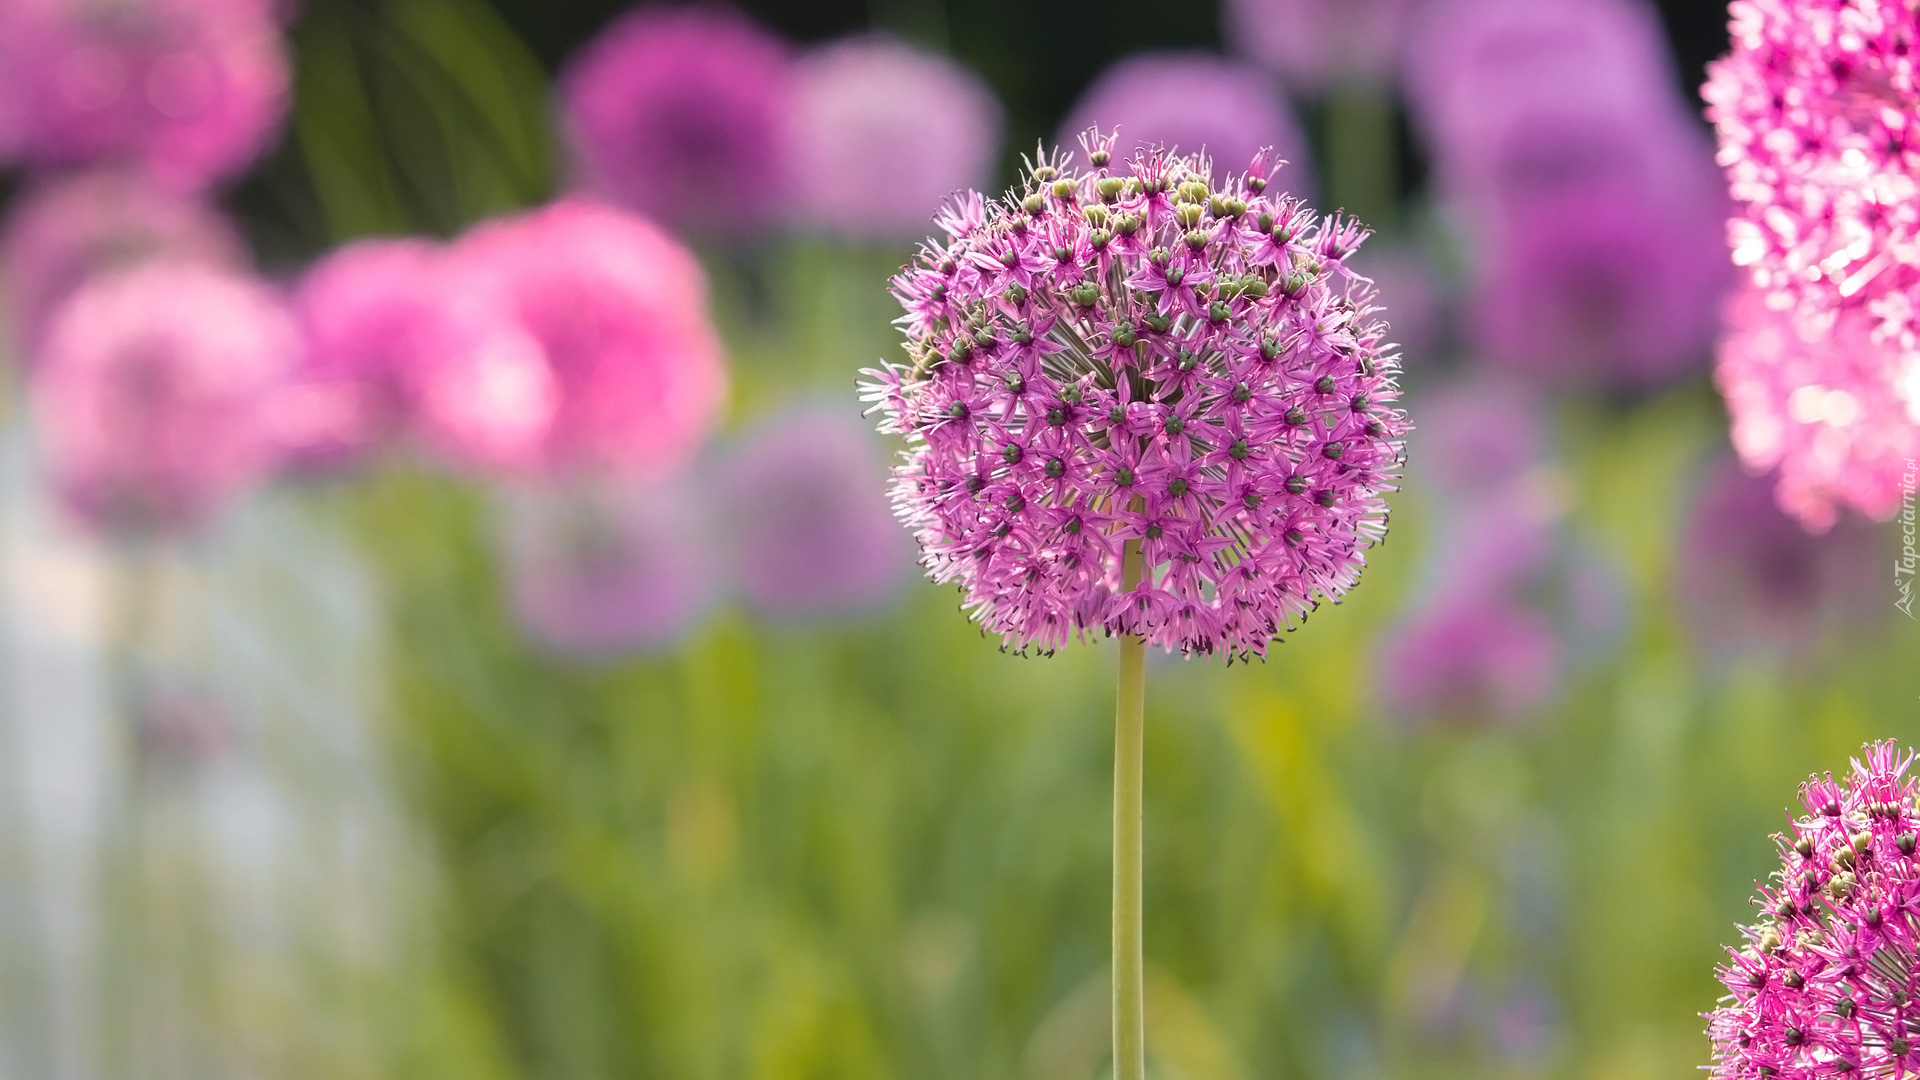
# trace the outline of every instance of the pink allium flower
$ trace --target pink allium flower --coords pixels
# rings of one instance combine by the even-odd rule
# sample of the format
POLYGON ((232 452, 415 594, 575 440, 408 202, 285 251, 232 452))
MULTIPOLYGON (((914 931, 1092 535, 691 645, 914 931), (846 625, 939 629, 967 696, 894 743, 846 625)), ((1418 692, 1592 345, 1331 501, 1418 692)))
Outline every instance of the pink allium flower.
POLYGON ((75 291, 54 316, 30 387, 34 418, 47 468, 66 503, 85 520, 114 531, 189 527, 264 474, 274 463, 277 443, 268 410, 272 394, 297 360, 300 344, 296 325, 279 297, 264 285, 235 271, 194 263, 152 261, 95 277, 75 291))
POLYGON ((1063 145, 1087 128, 1118 129, 1113 159, 1128 162, 1138 150, 1159 146, 1181 154, 1205 154, 1216 162, 1246 162, 1264 147, 1295 167, 1283 174, 1286 187, 1295 194, 1310 198, 1312 189, 1308 144, 1278 85, 1268 74, 1250 65, 1204 52, 1148 52, 1125 58, 1110 66, 1083 94, 1070 111, 1058 141, 1063 145))
POLYGON ((991 91, 977 75, 950 59, 883 37, 864 37, 824 47, 803 58, 796 66, 793 111, 793 205, 800 224, 859 239, 899 239, 923 234, 929 219, 928 209, 956 191, 984 185, 993 172, 1001 133, 1001 110, 991 91))
POLYGON ((1840 783, 1828 775, 1810 777, 1799 791, 1805 814, 1774 838, 1783 864, 1755 899, 1760 915, 1716 973, 1730 994, 1707 1018, 1715 1079, 1897 1077, 1920 1072, 1920 1038, 1913 1029, 1920 982, 1915 953, 1920 953, 1920 860, 1915 856, 1920 819, 1915 810, 1916 780, 1908 774, 1914 756, 1888 741, 1869 745, 1840 783))
POLYGON ((503 507, 501 538, 513 609, 522 627, 540 644, 556 652, 593 658, 664 646, 690 629, 717 597, 718 574, 701 488, 685 476, 656 481, 513 490, 503 507))
POLYGON ((1715 378, 1731 413, 1733 443, 1752 471, 1779 470, 1778 503, 1816 533, 1830 528, 1846 506, 1880 520, 1899 510, 1904 461, 1920 455, 1920 429, 1914 422, 1920 388, 1887 363, 1888 351, 1876 342, 1877 320, 1861 307, 1842 308, 1830 328, 1818 331, 1792 313, 1772 310, 1768 297, 1749 287, 1728 301, 1715 378))
POLYGON ((1270 158, 1258 154, 1244 175, 1215 176, 1208 159, 1148 150, 1114 170, 1109 136, 1088 135, 1089 169, 1043 158, 1004 201, 962 196, 940 215, 946 240, 929 242, 895 281, 911 364, 872 372, 866 391, 888 432, 906 436, 909 449, 895 471, 895 510, 918 535, 931 578, 960 585, 973 618, 1012 647, 1049 649, 1094 631, 1136 635, 1170 650, 1262 655, 1273 637, 1355 584, 1366 548, 1380 540, 1406 422, 1395 408, 1397 358, 1384 350, 1368 287, 1344 267, 1367 231, 1338 217, 1320 222, 1294 198, 1267 194, 1270 158), (1147 573, 1134 591, 1122 593, 1122 544, 1139 540, 1147 573))
POLYGON ((1674 569, 1674 586, 1697 637, 1713 651, 1728 652, 1757 648, 1785 655, 1801 651, 1819 640, 1823 631, 1865 624, 1881 608, 1885 549, 1863 523, 1849 521, 1821 536, 1810 536, 1775 505, 1771 480, 1748 475, 1729 454, 1708 467, 1689 510, 1674 569))
POLYGON ((1413 13, 1422 0, 1227 0, 1222 9, 1227 38, 1233 48, 1277 72, 1292 87, 1308 92, 1321 92, 1343 85, 1374 85, 1390 83, 1413 13))
POLYGON ((563 126, 580 183, 590 192, 637 210, 674 228, 698 234, 738 235, 769 222, 788 201, 785 190, 790 64, 785 45, 730 9, 716 6, 681 8, 646 6, 619 19, 569 61, 558 80, 563 126))
POLYGON ((430 438, 457 460, 478 466, 554 474, 607 469, 662 476, 686 463, 717 418, 727 390, 720 343, 707 314, 704 275, 689 251, 643 218, 576 197, 477 227, 450 248, 445 288, 455 307, 439 324, 448 337, 436 346, 417 384, 421 419, 430 438))
POLYGON ((900 531, 879 485, 887 469, 872 432, 857 416, 821 406, 801 406, 773 418, 744 440, 726 462, 720 479, 727 533, 733 549, 733 580, 748 603, 770 615, 789 616, 833 614, 872 608, 896 594, 913 564, 912 545, 900 531))
POLYGON ((1753 285, 1765 298, 1736 302, 1721 349, 1719 379, 1733 415, 1736 445, 1750 468, 1781 467, 1781 502, 1816 531, 1831 523, 1840 505, 1883 519, 1898 506, 1901 459, 1914 456, 1920 436, 1920 352, 1913 303, 1920 290, 1920 191, 1914 175, 1920 147, 1909 147, 1920 106, 1911 47, 1920 29, 1920 17, 1909 4, 1745 1, 1732 4, 1732 52, 1711 66, 1706 95, 1734 197, 1745 205, 1730 227, 1734 262, 1749 268, 1753 285))
POLYGON ((447 333, 437 324, 447 303, 439 275, 440 250, 433 243, 416 239, 377 239, 351 243, 320 260, 303 277, 292 299, 307 343, 302 365, 284 395, 281 410, 290 452, 303 463, 315 466, 337 465, 398 434, 411 419, 413 383, 436 338, 447 333))
POLYGON ((205 204, 155 185, 137 173, 96 170, 35 184, 13 207, 0 246, 0 320, 8 323, 30 362, 45 322, 54 307, 88 276, 155 257, 233 266, 246 263, 245 246, 227 220, 205 204))
POLYGON ((254 160, 275 132, 287 108, 289 75, 276 21, 258 0, 14 0, 0 8, 0 156, 42 167, 113 163, 142 168, 163 183, 192 188, 232 175, 254 160))
POLYGON ((1376 667, 1378 684, 1387 707, 1404 715, 1466 723, 1505 722, 1544 704, 1554 690, 1559 666, 1559 645, 1552 623, 1542 615, 1515 602, 1483 596, 1467 602, 1431 605, 1417 612, 1383 638, 1376 667))

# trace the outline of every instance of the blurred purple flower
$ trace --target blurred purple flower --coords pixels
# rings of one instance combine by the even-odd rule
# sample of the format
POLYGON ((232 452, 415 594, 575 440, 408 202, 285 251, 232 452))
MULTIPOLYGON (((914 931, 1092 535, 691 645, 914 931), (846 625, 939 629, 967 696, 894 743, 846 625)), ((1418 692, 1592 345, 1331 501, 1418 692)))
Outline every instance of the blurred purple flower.
POLYGON ((115 170, 101 170, 41 181, 14 204, 0 245, 0 312, 28 363, 32 363, 44 325, 54 307, 90 275, 156 257, 228 266, 241 266, 247 261, 243 243, 226 219, 200 201, 151 184, 143 175, 115 170))
POLYGON ((1692 500, 1674 567, 1674 585, 1689 626, 1708 651, 1725 654, 1754 650, 1788 656, 1813 646, 1825 632, 1859 624, 1872 617, 1883 600, 1885 548, 1871 529, 1851 520, 1821 536, 1810 535, 1776 505, 1771 478, 1750 476, 1730 454, 1710 463, 1692 500))
POLYGON ((958 190, 986 185, 995 164, 1001 130, 1001 110, 990 89, 970 70, 945 57, 881 37, 861 37, 824 47, 804 57, 796 66, 792 134, 794 200, 800 224, 859 239, 898 239, 922 236, 930 223, 932 208, 958 190))
POLYGON ((562 123, 581 187, 650 216, 676 229, 695 234, 736 237, 769 223, 786 203, 788 116, 792 92, 790 61, 785 45, 730 8, 715 6, 680 8, 648 6, 620 18, 567 62, 559 78, 562 123))
POLYGON ((1517 480, 1544 457, 1547 445, 1544 420, 1548 406, 1535 395, 1513 381, 1484 376, 1431 388, 1417 399, 1421 425, 1409 438, 1414 471, 1427 481, 1422 486, 1450 497, 1501 489, 1517 480))
POLYGON ((1413 13, 1422 0, 1226 0, 1223 10, 1227 41, 1234 50, 1274 70, 1292 89, 1317 94, 1344 85, 1375 85, 1390 83, 1413 13))
POLYGON ((94 277, 72 294, 53 316, 30 388, 34 420, 47 467, 65 503, 85 521, 115 532, 191 527, 265 473, 274 464, 277 442, 269 407, 273 393, 297 361, 300 344, 296 325, 278 294, 240 272, 200 264, 156 260, 94 277))
POLYGON ((108 163, 137 167, 170 186, 196 188, 239 172, 263 150, 280 123, 287 107, 289 74, 275 18, 260 0, 11 0, 0 7, 0 157, 39 167, 108 163))
POLYGON ((1545 702, 1557 679, 1559 645, 1548 619, 1517 603, 1485 596, 1454 602, 1430 605, 1418 610, 1383 638, 1376 660, 1377 681, 1385 703, 1396 712, 1409 717, 1474 724, 1510 721, 1545 702))
POLYGON ((665 480, 509 490, 502 508, 501 539, 513 610, 525 631, 542 646, 560 653, 592 658, 662 647, 690 629, 716 598, 718 579, 702 485, 685 476, 665 480))
POLYGON ((1373 281, 1378 294, 1377 302, 1385 316, 1391 320, 1391 330, 1402 356, 1421 360, 1431 356, 1441 340, 1444 320, 1443 297, 1437 273, 1429 259, 1411 245, 1374 244, 1355 254, 1350 264, 1356 273, 1373 281))
POLYGON ((1117 163, 1126 163, 1137 149, 1158 145, 1187 156, 1203 152, 1221 169, 1238 169, 1265 146, 1291 165, 1274 178, 1280 189, 1301 197, 1312 197, 1312 182, 1307 140, 1290 111, 1280 87, 1268 74, 1246 63, 1203 52, 1144 52, 1122 59, 1107 68, 1072 107, 1056 141, 1068 147, 1088 128, 1119 129, 1112 156, 1117 163))
POLYGON ((420 239, 376 239, 346 245, 317 262, 302 279, 292 299, 307 343, 302 365, 282 397, 283 428, 294 462, 310 467, 332 467, 349 462, 376 444, 395 437, 411 419, 413 388, 422 361, 432 347, 445 299, 439 276, 441 253, 436 245, 420 239))
POLYGON ((882 484, 887 467, 871 429, 854 414, 820 404, 792 408, 760 426, 733 451, 721 474, 726 530, 732 544, 733 578, 748 604, 775 616, 831 615, 876 607, 896 594, 914 566, 914 547, 894 519, 882 484))
POLYGON ((571 198, 534 211, 482 224, 455 243, 447 254, 448 317, 436 321, 438 338, 418 384, 420 415, 428 437, 453 458, 472 466, 550 475, 613 470, 654 477, 672 472, 688 461, 721 412, 727 388, 720 343, 707 311, 704 274, 690 252, 647 220, 583 198, 571 198))

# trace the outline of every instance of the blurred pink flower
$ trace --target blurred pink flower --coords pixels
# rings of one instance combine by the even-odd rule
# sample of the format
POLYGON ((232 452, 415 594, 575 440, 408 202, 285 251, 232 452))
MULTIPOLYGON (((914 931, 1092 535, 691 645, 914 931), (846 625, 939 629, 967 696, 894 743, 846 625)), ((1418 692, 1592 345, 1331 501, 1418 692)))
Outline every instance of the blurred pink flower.
POLYGON ((445 287, 450 305, 417 386, 425 435, 456 460, 479 467, 556 474, 610 470, 661 476, 684 464, 718 418, 728 387, 719 339, 707 313, 704 275, 691 253, 648 220, 582 198, 570 198, 541 209, 479 225, 453 245, 447 255, 445 287))
POLYGON ((872 430, 854 413, 819 405, 794 407, 764 423, 732 452, 721 475, 726 533, 732 545, 734 582, 750 605, 775 616, 828 615, 871 608, 895 596, 915 565, 913 545, 894 519, 882 484, 887 467, 872 430))
POLYGON ((40 181, 15 203, 0 242, 0 314, 30 364, 47 317, 61 300, 90 275, 156 257, 228 266, 244 265, 247 259, 243 243, 225 217, 193 198, 158 187, 139 174, 113 170, 100 170, 40 181))
POLYGON ((65 502, 84 520, 111 531, 191 527, 261 476, 274 464, 276 444, 268 411, 272 394, 298 358, 298 329, 278 294, 240 272, 196 263, 155 260, 94 277, 74 292, 53 316, 30 388, 34 419, 47 469, 65 502))
POLYGON ((1226 0, 1222 13, 1228 43, 1234 50, 1274 70, 1291 88, 1315 94, 1344 85, 1378 85, 1392 82, 1397 61, 1414 12, 1422 0, 1226 0))
POLYGON ((1137 149, 1160 145, 1184 155, 1204 153, 1222 169, 1238 169, 1264 147, 1271 147, 1280 159, 1291 164, 1274 178, 1280 189, 1305 198, 1312 196, 1312 171, 1307 140, 1291 112, 1279 85, 1266 72, 1246 63, 1203 52, 1144 52, 1119 60, 1105 70, 1072 107, 1056 141, 1069 146, 1090 127, 1119 131, 1112 155, 1118 164, 1128 161, 1137 149))
POLYGON ((190 189, 240 172, 269 143, 287 108, 289 73, 275 18, 260 0, 11 0, 0 8, 0 157, 39 167, 113 163, 141 168, 163 183, 190 189))
POLYGON ((1452 497, 1502 489, 1513 484, 1544 458, 1547 445, 1545 427, 1548 405, 1535 394, 1511 380, 1482 376, 1440 385, 1425 392, 1417 401, 1421 424, 1409 438, 1414 471, 1426 481, 1421 487, 1452 497))
POLYGON ((1759 290, 1747 287, 1728 301, 1715 378, 1731 413, 1733 444, 1750 470, 1779 470, 1778 504, 1816 533, 1831 528, 1844 507, 1883 521, 1900 509, 1904 463, 1920 455, 1920 375, 1910 363, 1902 365, 1876 339, 1876 319, 1862 307, 1842 308, 1830 329, 1818 331, 1787 311, 1777 311, 1759 290))
POLYGON ((502 508, 501 537, 512 606, 521 625, 534 640, 555 652, 593 658, 664 646, 691 628, 716 598, 719 581, 702 485, 686 477, 636 484, 623 482, 509 490, 502 508))
POLYGON ((990 89, 973 72, 950 59, 883 37, 864 37, 829 45, 806 56, 796 65, 792 132, 794 203, 800 224, 859 239, 910 239, 923 234, 931 222, 932 209, 957 190, 986 185, 995 167, 1001 131, 1001 110, 990 89))
POLYGON ((302 366, 282 396, 281 419, 289 451, 300 465, 323 467, 347 463, 376 444, 396 437, 411 420, 413 385, 436 337, 443 335, 437 324, 447 303, 439 275, 440 249, 432 242, 416 239, 377 239, 357 242, 340 248, 315 264, 302 279, 292 300, 307 342, 302 366))
POLYGON ((1755 647, 1789 654, 1815 644, 1822 632, 1864 622, 1882 602, 1886 551, 1872 532, 1859 522, 1847 522, 1821 536, 1810 536, 1774 503, 1772 480, 1747 474, 1730 454, 1711 462, 1694 493, 1674 565, 1674 586, 1694 634, 1709 648, 1723 652, 1755 647))
POLYGON ((1559 666, 1559 648, 1552 626, 1544 617, 1516 603, 1488 597, 1463 602, 1431 605, 1417 611, 1382 639, 1375 667, 1380 691, 1388 707, 1408 717, 1474 724, 1509 721, 1544 703, 1554 688, 1559 666))
POLYGON ((730 8, 646 6, 620 18, 567 62, 559 80, 562 123, 579 182, 587 191, 647 214, 673 228, 702 235, 739 236, 769 223, 787 203, 787 126, 791 95, 790 60, 785 45, 730 8))

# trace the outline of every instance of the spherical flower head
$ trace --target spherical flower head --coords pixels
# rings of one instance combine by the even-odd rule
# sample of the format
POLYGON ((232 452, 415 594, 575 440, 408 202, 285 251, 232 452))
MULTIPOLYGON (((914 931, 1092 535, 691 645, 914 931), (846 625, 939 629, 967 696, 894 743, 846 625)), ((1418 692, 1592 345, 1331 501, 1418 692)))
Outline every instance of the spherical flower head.
POLYGON ((1393 70, 1419 0, 1228 0, 1222 11, 1228 39, 1237 50, 1279 74, 1289 87, 1312 94, 1350 85, 1377 86, 1393 82, 1393 70))
POLYGON ((288 103, 289 73, 276 21, 257 0, 131 0, 109 4, 91 0, 19 0, 0 9, 0 157, 40 167, 108 163, 140 168, 162 183, 192 189, 236 174, 257 157, 279 126, 288 103))
POLYGON ((15 203, 0 242, 0 322, 8 323, 26 361, 31 362, 48 316, 62 299, 90 275, 158 257, 235 267, 246 263, 245 247, 230 222, 203 202, 155 184, 142 174, 118 170, 98 170, 39 182, 15 203))
POLYGON ((745 438, 722 466, 719 485, 732 552, 732 578, 748 604, 774 617, 793 618, 842 614, 875 608, 897 593, 913 566, 913 547, 895 523, 881 483, 887 468, 872 431, 854 413, 821 405, 801 405, 770 419, 745 438))
POLYGON ((1919 1069, 1920 985, 1916 971, 1916 925, 1920 925, 1920 862, 1915 856, 1920 819, 1915 810, 1916 782, 1909 772, 1914 756, 1889 741, 1868 745, 1841 782, 1828 775, 1811 777, 1799 790, 1805 813, 1775 838, 1782 869, 1758 889, 1758 917, 1716 973, 1729 992, 1722 1005, 1705 1016, 1713 1046, 1712 1076, 1719 1080, 1758 1080, 1765 1077, 1829 1078, 1908 1075, 1919 1069))
POLYGON ((1815 533, 1830 529, 1846 507, 1882 521, 1900 509, 1905 462, 1920 454, 1920 385, 1877 343, 1877 320, 1858 307, 1841 310, 1827 330, 1816 330, 1792 310, 1775 310, 1773 296, 1748 287, 1728 301, 1715 376, 1731 415, 1733 444, 1749 469, 1758 472, 1779 469, 1777 496, 1780 505, 1815 533))
POLYGON ((795 67, 792 130, 793 203, 799 224, 857 240, 908 240, 925 232, 931 207, 958 190, 985 185, 995 166, 1002 126, 1001 107, 980 77, 948 58, 883 37, 861 37, 826 46, 802 58, 795 67))
POLYGON ((1693 495, 1674 565, 1674 588, 1696 637, 1709 652, 1727 654, 1755 651, 1790 658, 1818 642, 1824 632, 1865 624, 1880 611, 1884 547, 1862 522, 1845 522, 1823 535, 1810 535, 1776 505, 1771 479, 1749 475, 1729 453, 1709 464, 1693 495))
POLYGON ((708 316, 703 273, 690 251, 644 218, 589 200, 573 197, 532 212, 484 223, 456 242, 446 256, 444 289, 453 307, 435 326, 442 334, 417 382, 421 420, 430 441, 455 460, 475 467, 551 475, 609 470, 654 477, 671 473, 687 462, 717 419, 727 391, 721 344, 708 316))
POLYGON ((559 78, 562 125, 580 184, 591 193, 636 210, 683 232, 734 239, 770 222, 785 201, 787 114, 792 89, 786 46, 731 9, 715 6, 679 8, 647 6, 620 18, 567 63, 559 78))
POLYGON ((717 596, 718 577, 702 486, 686 476, 634 483, 623 482, 509 489, 502 507, 500 534, 513 612, 532 640, 553 652, 585 659, 602 659, 666 646, 691 629, 717 596))
POLYGON ((412 387, 441 330, 437 323, 447 305, 440 276, 441 251, 437 245, 420 239, 371 239, 348 244, 321 259, 301 278, 292 301, 307 344, 302 363, 281 399, 280 410, 291 460, 302 467, 325 470, 347 465, 378 444, 400 434, 412 417, 412 387))
POLYGON ((152 261, 92 278, 72 294, 53 317, 30 388, 34 422, 53 483, 70 509, 90 524, 118 534, 188 528, 206 519, 218 506, 257 480, 274 464, 277 447, 269 406, 273 393, 299 358, 298 329, 280 297, 265 285, 239 272, 192 262, 152 261))
POLYGON ((1378 683, 1385 705, 1396 714, 1417 721, 1477 725, 1510 722, 1545 703, 1554 689, 1559 666, 1559 643, 1550 620, 1520 603, 1498 597, 1482 596, 1454 603, 1434 604, 1419 609, 1382 639, 1376 664, 1378 683))
POLYGON ((1070 111, 1059 140, 1064 145, 1092 126, 1118 133, 1112 153, 1116 162, 1129 162, 1138 151, 1155 147, 1239 165, 1267 147, 1292 166, 1278 180, 1293 195, 1312 197, 1308 141, 1288 107, 1280 88, 1268 73, 1242 62, 1198 52, 1147 52, 1124 58, 1109 67, 1083 94, 1070 111))
POLYGON ((960 197, 940 216, 946 239, 930 241, 894 281, 910 363, 871 372, 866 391, 887 432, 905 436, 908 450, 895 471, 895 512, 917 533, 930 577, 960 585, 973 618, 1011 647, 1049 649, 1094 631, 1137 635, 1168 650, 1262 656, 1272 638, 1355 583, 1367 548, 1380 539, 1406 424, 1395 406, 1397 358, 1386 348, 1367 285, 1344 266, 1367 232, 1342 218, 1323 220, 1269 186, 1270 158, 1258 154, 1243 174, 1216 174, 1208 159, 1149 149, 1123 164, 1112 158, 1112 135, 1086 136, 1087 168, 1043 156, 1004 200, 960 197), (1123 581, 1122 551, 1137 541, 1145 572, 1136 588, 1123 581))

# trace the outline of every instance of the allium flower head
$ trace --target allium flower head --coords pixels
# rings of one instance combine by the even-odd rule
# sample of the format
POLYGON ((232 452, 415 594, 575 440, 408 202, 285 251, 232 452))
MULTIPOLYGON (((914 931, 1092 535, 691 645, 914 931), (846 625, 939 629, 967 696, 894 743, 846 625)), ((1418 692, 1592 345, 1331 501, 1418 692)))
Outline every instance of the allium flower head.
POLYGON ((31 388, 34 421, 55 486, 71 509, 88 522, 117 532, 190 527, 272 467, 278 446, 269 407, 273 393, 297 360, 300 345, 297 327, 279 297, 263 284, 233 271, 198 264, 154 261, 93 278, 70 296, 53 318, 31 388))
POLYGON ((946 239, 930 241, 894 281, 910 363, 871 372, 866 392, 887 431, 907 437, 907 453, 895 471, 895 510, 918 535, 931 578, 960 585, 973 618, 1012 647, 1049 649, 1095 631, 1138 635, 1171 651, 1262 655, 1274 636, 1356 583, 1365 548, 1380 540, 1406 423, 1395 406, 1397 362, 1371 304, 1371 288, 1344 266, 1367 230, 1338 216, 1321 221, 1295 199, 1269 193, 1270 157, 1259 153, 1243 174, 1217 175, 1208 158, 1144 150, 1124 165, 1112 159, 1112 135, 1084 137, 1088 168, 1044 154, 1005 200, 960 197, 940 215, 946 239), (1122 548, 1138 540, 1147 570, 1137 588, 1123 592, 1122 548))
POLYGON ((956 191, 981 185, 990 177, 999 148, 1002 115, 997 101, 980 77, 950 59, 882 37, 862 37, 827 46, 803 58, 796 66, 793 112, 793 203, 801 225, 857 239, 902 239, 923 234, 931 208, 956 191))
POLYGON ((456 306, 435 324, 444 334, 417 382, 421 419, 429 438, 455 459, 481 467, 552 475, 607 470, 659 476, 686 463, 718 416, 727 389, 718 336, 707 314, 704 274, 690 252, 644 218, 576 197, 527 213, 482 224, 457 242, 447 254, 445 290, 456 306))
POLYGON ((138 173, 102 169, 37 183, 14 205, 0 244, 0 320, 7 323, 30 361, 48 315, 63 298, 89 276, 155 257, 230 266, 246 263, 245 245, 225 218, 198 200, 155 185, 138 173))
POLYGON ((1920 858, 1916 858, 1920 821, 1915 808, 1916 780, 1908 773, 1915 757, 1889 741, 1870 745, 1839 783, 1829 775, 1811 777, 1799 790, 1805 815, 1794 820, 1787 834, 1775 835, 1783 866, 1758 892, 1759 916, 1716 973, 1729 992, 1720 1007, 1706 1014, 1717 1080, 1907 1076, 1920 1070, 1920 969, 1920 858))
POLYGON ((1422 0, 1228 0, 1222 9, 1229 38, 1237 50, 1278 72, 1290 87, 1317 93, 1345 84, 1389 84, 1413 13, 1422 0))
POLYGON ((289 74, 277 23, 258 0, 17 0, 0 7, 0 157, 40 166, 116 164, 143 169, 161 182, 191 189, 230 176, 255 159, 280 123, 287 105, 289 74))
POLYGON ((1816 530, 1826 528, 1842 505, 1882 519, 1898 508, 1900 464, 1920 444, 1920 327, 1915 320, 1915 297, 1920 294, 1920 145, 1913 140, 1920 107, 1912 45, 1920 31, 1920 16, 1911 5, 1875 0, 1844 4, 1836 0, 1746 0, 1732 4, 1732 51, 1712 65, 1705 89, 1733 196, 1745 206, 1729 227, 1734 262, 1747 268, 1762 300, 1743 300, 1734 308, 1718 371, 1734 422, 1736 446, 1755 470, 1781 466, 1781 502, 1816 530))
POLYGON ((1173 153, 1208 156, 1213 161, 1240 164, 1266 147, 1276 152, 1279 160, 1293 164, 1279 181, 1287 191, 1306 198, 1311 196, 1311 170, 1308 160, 1308 143, 1276 82, 1266 72, 1242 62, 1198 51, 1141 53, 1115 62, 1084 92, 1061 129, 1061 145, 1091 127, 1115 131, 1114 161, 1129 162, 1139 150, 1161 146, 1173 153))
POLYGON ((680 231, 734 237, 767 223, 784 204, 790 59, 783 44, 731 9, 717 6, 683 7, 646 6, 617 20, 567 64, 558 81, 563 127, 581 184, 587 191, 646 214, 680 231))

